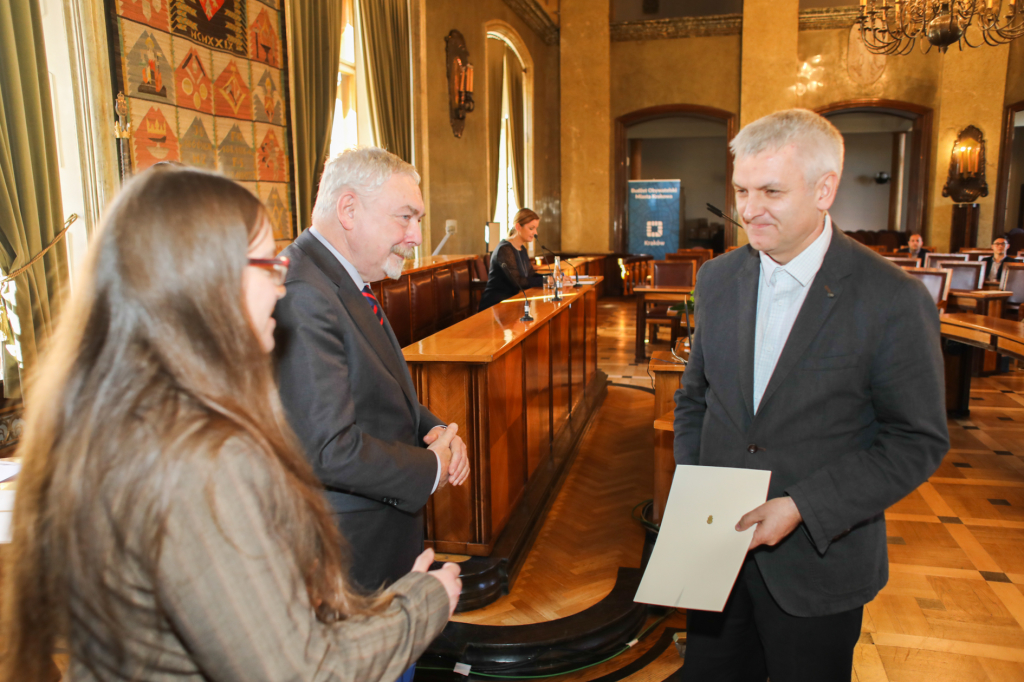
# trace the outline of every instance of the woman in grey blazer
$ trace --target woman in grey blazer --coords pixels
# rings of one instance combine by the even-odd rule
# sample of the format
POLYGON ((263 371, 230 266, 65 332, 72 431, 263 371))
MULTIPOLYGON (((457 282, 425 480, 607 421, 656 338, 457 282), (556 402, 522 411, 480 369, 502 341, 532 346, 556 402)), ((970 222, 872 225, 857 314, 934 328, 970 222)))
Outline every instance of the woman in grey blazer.
POLYGON ((455 606, 460 585, 456 565, 426 574, 433 557, 426 551, 412 572, 384 591, 365 597, 349 589, 340 540, 316 480, 287 427, 267 356, 273 345, 272 308, 282 294, 287 261, 278 257, 266 211, 248 191, 219 175, 166 166, 141 173, 121 192, 93 243, 88 271, 81 281, 28 401, 27 427, 19 452, 25 463, 18 481, 12 557, 4 571, 2 680, 42 680, 58 641, 70 648, 68 680, 197 681, 318 680, 395 680, 440 632, 455 606))

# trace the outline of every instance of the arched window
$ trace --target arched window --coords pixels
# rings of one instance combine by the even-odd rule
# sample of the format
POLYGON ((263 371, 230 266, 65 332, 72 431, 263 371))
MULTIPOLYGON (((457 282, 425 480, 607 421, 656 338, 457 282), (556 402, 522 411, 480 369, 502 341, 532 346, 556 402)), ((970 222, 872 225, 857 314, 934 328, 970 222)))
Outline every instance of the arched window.
POLYGON ((499 21, 487 23, 486 56, 488 143, 490 175, 489 179, 492 220, 501 224, 501 232, 507 233, 516 212, 523 207, 533 207, 533 62, 520 37, 509 25, 499 21))

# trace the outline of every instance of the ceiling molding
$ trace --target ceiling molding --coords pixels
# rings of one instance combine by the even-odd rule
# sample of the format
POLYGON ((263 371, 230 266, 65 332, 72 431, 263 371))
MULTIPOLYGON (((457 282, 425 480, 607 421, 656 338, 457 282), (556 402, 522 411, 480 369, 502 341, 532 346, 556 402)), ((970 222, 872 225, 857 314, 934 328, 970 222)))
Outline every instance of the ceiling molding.
POLYGON ((511 8, 531 29, 539 35, 546 45, 558 45, 559 37, 559 30, 549 14, 536 0, 504 0, 505 4, 511 8))
POLYGON ((686 17, 640 21, 616 22, 611 23, 611 41, 635 41, 709 36, 740 35, 742 27, 742 14, 726 14, 697 17, 686 17))
POLYGON ((859 13, 859 8, 855 7, 844 7, 802 10, 799 15, 799 30, 817 30, 848 29, 856 23, 859 13))
MULTIPOLYGON (((611 41, 636 41, 711 36, 738 35, 742 33, 742 14, 726 14, 696 17, 684 17, 641 21, 613 22, 611 26, 611 41)), ((846 7, 802 10, 799 15, 799 30, 815 30, 848 29, 856 23, 859 10, 855 7, 846 7)), ((505 0, 511 5, 512 0, 505 0)))

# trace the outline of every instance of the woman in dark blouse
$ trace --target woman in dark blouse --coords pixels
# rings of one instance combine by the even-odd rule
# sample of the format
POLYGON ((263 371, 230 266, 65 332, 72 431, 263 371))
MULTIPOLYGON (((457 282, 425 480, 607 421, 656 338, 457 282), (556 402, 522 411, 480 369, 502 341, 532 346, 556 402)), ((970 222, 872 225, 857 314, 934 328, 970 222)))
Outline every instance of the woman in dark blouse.
POLYGON ((502 240, 491 255, 488 280, 480 302, 480 312, 519 293, 519 286, 524 289, 543 286, 545 277, 536 273, 532 265, 526 245, 534 241, 539 223, 539 215, 529 208, 523 208, 516 213, 513 227, 509 232, 509 239, 502 240), (507 272, 501 265, 507 266, 507 272))

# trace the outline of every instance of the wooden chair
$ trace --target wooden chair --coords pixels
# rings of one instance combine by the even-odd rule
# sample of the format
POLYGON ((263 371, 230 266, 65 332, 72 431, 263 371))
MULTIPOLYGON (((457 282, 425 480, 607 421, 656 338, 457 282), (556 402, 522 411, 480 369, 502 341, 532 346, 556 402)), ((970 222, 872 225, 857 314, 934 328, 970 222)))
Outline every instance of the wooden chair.
POLYGON ((943 261, 940 267, 950 270, 950 290, 981 290, 984 284, 985 264, 977 261, 971 262, 961 262, 943 261))
MULTIPOLYGON (((694 286, 696 278, 696 260, 667 260, 665 261, 652 261, 652 285, 657 286, 694 286)), ((647 317, 647 325, 649 332, 649 337, 652 342, 657 341, 657 328, 662 325, 672 326, 673 322, 678 320, 668 316, 668 305, 662 302, 653 302, 648 304, 647 317)), ((684 298, 681 294, 680 299, 684 298)))
POLYGON ((714 257, 714 253, 712 249, 700 248, 681 249, 683 248, 677 250, 676 254, 689 255, 697 255, 700 259, 696 265, 698 272, 702 264, 710 260, 714 257))
POLYGON ((477 310, 488 279, 489 254, 484 254, 486 256, 477 258, 470 262, 470 298, 469 315, 474 314, 477 310))
POLYGON ((885 256, 886 259, 901 267, 914 267, 916 268, 921 267, 921 259, 898 256, 885 256))
POLYGON ((629 256, 619 260, 620 268, 622 269, 623 289, 623 295, 629 296, 633 294, 634 287, 645 284, 650 274, 650 263, 654 261, 651 255, 641 255, 629 256))
POLYGON ((964 262, 968 261, 968 254, 938 253, 928 253, 925 257, 924 268, 935 268, 942 267, 937 263, 947 261, 960 261, 964 262))
POLYGON ((726 247, 725 252, 726 253, 730 252, 739 248, 742 248, 739 246, 728 246, 730 247, 726 247))
POLYGON ((884 231, 879 231, 876 235, 876 245, 884 247, 886 252, 894 252, 900 247, 899 233, 892 231, 886 230, 884 231))
POLYGON ((968 255, 968 261, 978 261, 985 257, 993 255, 993 249, 960 248, 959 253, 968 255))
POLYGON ((1004 302, 1003 317, 1019 321, 1024 321, 1024 277, 1024 263, 1006 263, 1003 268, 1003 272, 999 288, 1004 291, 1011 291, 1012 295, 1004 302))
POLYGON ((889 250, 886 246, 882 245, 864 245, 869 249, 881 255, 889 252, 889 250))
POLYGON ((921 281, 926 287, 940 310, 945 310, 947 304, 951 271, 943 268, 919 268, 903 267, 904 270, 921 281))
POLYGON ((406 346, 412 343, 411 312, 411 302, 408 276, 397 280, 385 279, 380 282, 381 291, 379 301, 386 315, 400 346, 406 346))

